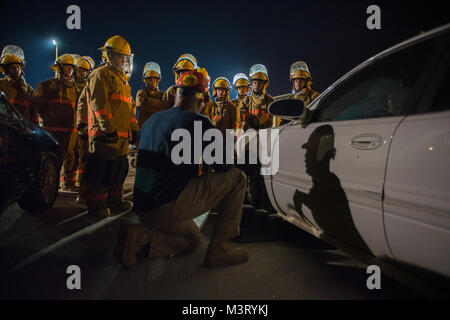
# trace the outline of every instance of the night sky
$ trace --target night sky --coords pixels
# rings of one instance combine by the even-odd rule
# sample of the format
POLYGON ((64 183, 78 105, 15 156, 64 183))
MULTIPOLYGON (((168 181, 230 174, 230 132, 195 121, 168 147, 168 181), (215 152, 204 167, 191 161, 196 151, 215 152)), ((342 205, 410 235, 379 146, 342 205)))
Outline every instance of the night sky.
MULTIPOLYGON (((49 66, 54 62, 55 52, 51 39, 57 39, 60 53, 73 53, 92 56, 97 64, 101 58, 98 50, 111 35, 119 34, 128 40, 134 54, 134 70, 131 80, 133 95, 144 86, 141 77, 145 62, 154 61, 160 64, 162 71, 160 89, 164 90, 175 82, 171 67, 182 53, 192 53, 198 60, 199 66, 206 67, 212 79, 223 75, 231 81, 234 74, 243 72, 247 74, 252 64, 262 63, 268 68, 270 80, 269 93, 273 96, 290 92, 289 69, 291 64, 298 60, 307 61, 313 78, 313 88, 322 92, 342 75, 373 55, 399 42, 425 31, 450 22, 449 11, 444 1, 411 2, 407 1, 281 1, 210 1, 206 2, 188 1, 181 2, 158 0, 142 1, 53 1, 1 1, 0 40, 1 49, 8 44, 16 44, 23 48, 27 63, 25 69, 27 82, 36 88, 38 83, 53 76, 49 66), (71 3, 81 7, 81 30, 67 30, 66 25, 66 9, 71 3), (381 30, 368 30, 366 26, 367 15, 366 10, 372 3, 381 7, 381 30)), ((232 99, 237 94, 233 90, 232 99)))

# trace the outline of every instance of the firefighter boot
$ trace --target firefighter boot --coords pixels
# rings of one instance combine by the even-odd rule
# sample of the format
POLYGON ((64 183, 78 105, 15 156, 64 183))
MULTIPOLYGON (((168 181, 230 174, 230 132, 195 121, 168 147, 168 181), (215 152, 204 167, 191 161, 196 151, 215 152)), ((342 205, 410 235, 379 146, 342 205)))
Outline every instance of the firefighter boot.
POLYGON ((244 263, 248 261, 249 257, 249 253, 245 248, 239 247, 232 247, 228 242, 223 242, 212 247, 211 248, 211 244, 208 248, 204 262, 204 266, 209 267, 218 267, 235 265, 244 263))
POLYGON ((89 213, 95 216, 103 218, 105 217, 109 217, 111 214, 109 208, 99 208, 101 209, 89 210, 89 213))
POLYGON ((122 200, 120 203, 112 205, 111 203, 109 206, 112 213, 120 213, 128 210, 131 209, 132 205, 132 201, 122 200))
POLYGON ((145 256, 149 255, 151 236, 151 232, 149 228, 142 224, 138 224, 132 225, 123 224, 120 228, 117 242, 115 250, 115 254, 116 260, 122 262, 125 266, 129 268, 137 264, 138 259, 136 255, 143 249, 147 248, 148 253, 146 251, 145 256))

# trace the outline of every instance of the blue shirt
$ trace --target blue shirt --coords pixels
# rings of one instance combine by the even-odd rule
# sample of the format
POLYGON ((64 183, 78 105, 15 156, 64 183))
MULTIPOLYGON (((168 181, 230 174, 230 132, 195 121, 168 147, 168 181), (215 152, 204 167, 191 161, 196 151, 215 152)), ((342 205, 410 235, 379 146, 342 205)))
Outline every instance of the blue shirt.
MULTIPOLYGON (((139 134, 139 149, 137 159, 137 165, 134 192, 134 210, 137 212, 148 211, 165 203, 170 202, 175 200, 183 190, 191 178, 198 176, 199 166, 194 160, 194 122, 199 121, 202 127, 201 138, 204 131, 215 127, 208 118, 198 113, 193 112, 180 107, 173 107, 173 108, 156 113, 144 123, 139 134), (185 129, 190 134, 191 140, 191 155, 189 163, 176 164, 171 160, 172 149, 177 145, 181 143, 182 138, 178 141, 171 141, 172 133, 177 129, 185 129)), ((224 171, 234 167, 231 165, 213 164, 214 171, 224 171)), ((201 141, 202 152, 207 144, 201 141)))

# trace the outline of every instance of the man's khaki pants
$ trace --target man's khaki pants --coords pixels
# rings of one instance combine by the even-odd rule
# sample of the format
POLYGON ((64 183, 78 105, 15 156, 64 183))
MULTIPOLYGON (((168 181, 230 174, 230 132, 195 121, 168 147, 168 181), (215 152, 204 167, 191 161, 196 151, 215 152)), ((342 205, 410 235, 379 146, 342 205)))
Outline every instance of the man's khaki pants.
POLYGON ((213 231, 210 242, 210 246, 214 246, 238 235, 247 180, 245 175, 240 169, 232 169, 222 173, 212 173, 191 179, 185 188, 175 201, 163 205, 151 211, 139 213, 140 218, 151 230, 150 250, 149 257, 162 257, 195 250, 201 239, 200 230, 192 219, 205 213, 210 210, 214 210, 217 214, 213 231))

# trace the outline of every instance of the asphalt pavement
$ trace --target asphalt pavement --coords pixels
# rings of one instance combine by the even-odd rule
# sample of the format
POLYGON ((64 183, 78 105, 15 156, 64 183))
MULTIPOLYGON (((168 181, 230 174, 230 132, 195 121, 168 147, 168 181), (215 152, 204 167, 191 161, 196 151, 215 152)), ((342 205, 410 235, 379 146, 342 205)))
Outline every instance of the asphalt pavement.
MULTIPOLYGON (((43 214, 29 214, 14 204, 0 215, 0 298, 4 300, 23 299, 108 299, 183 300, 280 300, 327 299, 352 300, 421 299, 423 295, 384 275, 381 278, 381 289, 368 289, 366 282, 369 276, 366 264, 357 260, 275 216, 259 215, 252 227, 244 232, 241 238, 236 240, 236 245, 243 245, 250 253, 250 260, 243 265, 211 269, 203 267, 202 263, 215 215, 208 212, 196 219, 205 237, 194 253, 162 259, 147 259, 140 261, 136 267, 128 269, 114 259, 113 254, 119 226, 122 222, 139 223, 139 219, 135 213, 127 211, 102 219, 87 214, 86 207, 74 201, 76 194, 60 192, 54 207, 43 214), (77 267, 79 278, 74 282, 72 266, 77 267), (79 280, 79 288, 72 286, 79 280)), ((132 170, 126 182, 125 194, 131 198, 134 175, 132 170)))

